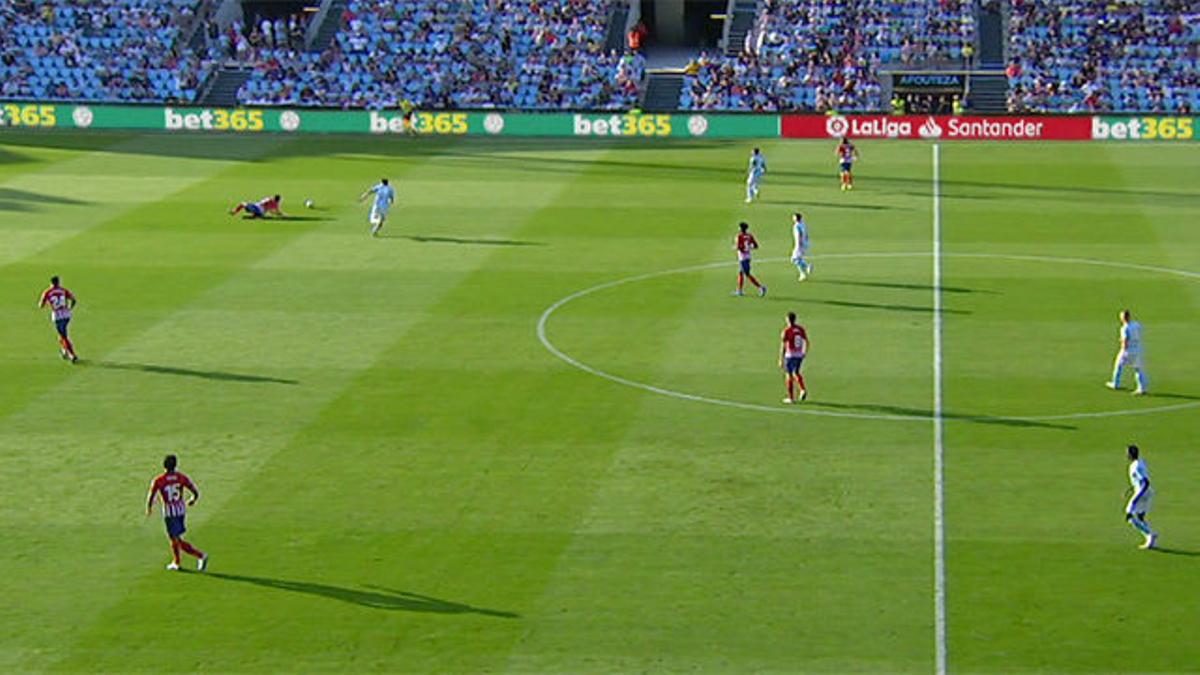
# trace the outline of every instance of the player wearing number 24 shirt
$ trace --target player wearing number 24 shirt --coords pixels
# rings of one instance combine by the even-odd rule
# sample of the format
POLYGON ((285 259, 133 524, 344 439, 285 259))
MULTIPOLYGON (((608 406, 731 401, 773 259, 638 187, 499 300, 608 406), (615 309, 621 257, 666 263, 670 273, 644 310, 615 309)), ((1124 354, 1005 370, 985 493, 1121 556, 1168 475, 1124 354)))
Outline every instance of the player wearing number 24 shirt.
POLYGON ((61 357, 74 363, 78 361, 73 345, 68 336, 68 326, 72 317, 72 311, 77 302, 73 293, 61 285, 58 275, 50 278, 51 286, 41 294, 38 306, 40 308, 49 307, 51 311, 51 317, 58 335, 61 357))
POLYGON ((197 558, 197 570, 204 571, 207 565, 208 556, 183 539, 183 535, 186 531, 185 518, 188 505, 194 505, 199 496, 199 491, 189 477, 177 470, 177 457, 172 454, 165 456, 163 466, 165 471, 153 480, 147 497, 146 516, 150 516, 156 497, 161 501, 164 520, 172 554, 172 562, 167 565, 167 570, 179 570, 181 551, 197 558), (188 492, 192 493, 189 499, 185 497, 188 492))

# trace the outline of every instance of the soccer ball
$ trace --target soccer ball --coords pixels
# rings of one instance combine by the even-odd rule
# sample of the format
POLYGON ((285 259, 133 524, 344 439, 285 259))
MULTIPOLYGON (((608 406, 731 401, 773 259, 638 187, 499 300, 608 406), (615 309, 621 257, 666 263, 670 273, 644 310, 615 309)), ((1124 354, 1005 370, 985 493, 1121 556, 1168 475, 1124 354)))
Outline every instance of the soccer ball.
POLYGON ((310 209, 314 207, 314 201, 311 199, 307 199, 303 202, 305 207, 310 209))

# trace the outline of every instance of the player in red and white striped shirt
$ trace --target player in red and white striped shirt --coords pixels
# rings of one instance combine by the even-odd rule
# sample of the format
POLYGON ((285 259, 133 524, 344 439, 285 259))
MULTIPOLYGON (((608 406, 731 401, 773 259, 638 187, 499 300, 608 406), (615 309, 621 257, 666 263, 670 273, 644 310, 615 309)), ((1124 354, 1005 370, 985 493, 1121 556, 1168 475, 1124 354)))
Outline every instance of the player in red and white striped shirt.
POLYGON ((167 570, 178 570, 181 550, 198 559, 197 567, 201 572, 206 568, 208 556, 181 538, 186 531, 184 523, 187 505, 194 505, 200 494, 193 482, 183 473, 176 471, 177 457, 172 454, 165 456, 163 465, 165 472, 154 479, 151 485, 147 499, 146 516, 151 515, 156 497, 161 498, 163 514, 172 552, 173 561, 167 566, 167 570), (191 498, 185 500, 185 491, 191 492, 191 498))
POLYGON ((42 308, 49 306, 51 310, 51 318, 59 337, 61 355, 63 359, 78 362, 78 357, 68 336, 68 325, 72 316, 72 310, 78 302, 71 291, 61 286, 59 276, 51 276, 51 286, 42 293, 37 307, 42 308))

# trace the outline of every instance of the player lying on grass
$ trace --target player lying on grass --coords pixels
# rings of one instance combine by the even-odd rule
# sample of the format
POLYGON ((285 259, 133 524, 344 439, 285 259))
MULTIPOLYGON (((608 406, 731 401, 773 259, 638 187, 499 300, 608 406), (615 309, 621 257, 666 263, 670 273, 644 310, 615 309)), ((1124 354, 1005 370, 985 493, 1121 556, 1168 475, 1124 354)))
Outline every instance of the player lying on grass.
POLYGON ((1154 548, 1158 535, 1154 532, 1146 521, 1146 515, 1151 510, 1155 493, 1153 489, 1145 462, 1139 458, 1139 448, 1135 445, 1129 445, 1127 449, 1127 456, 1130 462, 1129 473, 1131 487, 1126 493, 1130 495, 1125 510, 1125 518, 1137 530, 1145 536, 1145 541, 1139 548, 1146 549, 1154 548))
POLYGON ((54 324, 59 340, 61 357, 65 360, 69 360, 73 363, 79 361, 68 335, 68 325, 71 321, 72 311, 76 304, 76 299, 72 292, 61 286, 59 276, 52 276, 50 280, 51 286, 42 293, 37 307, 41 308, 49 306, 51 310, 51 319, 54 324))
POLYGON ((243 211, 247 214, 249 218, 265 218, 269 215, 280 217, 286 216, 281 210, 280 206, 282 198, 279 194, 269 197, 265 197, 256 202, 244 202, 238 203, 235 207, 230 210, 230 215, 235 215, 243 211))
POLYGON ((807 396, 806 383, 800 371, 809 346, 809 341, 804 327, 797 323, 797 315, 793 312, 788 312, 786 319, 786 324, 781 336, 782 346, 778 364, 784 371, 787 396, 782 403, 789 404, 805 400, 807 396))
POLYGON ((172 562, 167 565, 167 570, 179 570, 181 550, 197 558, 197 569, 202 571, 207 567, 208 556, 183 539, 183 535, 186 531, 185 522, 186 509, 188 505, 194 505, 199 496, 198 490, 190 479, 183 473, 176 471, 177 457, 170 453, 164 459, 163 466, 165 471, 153 480, 147 497, 146 512, 147 517, 151 514, 156 496, 161 498, 163 516, 172 554, 172 562), (190 492, 192 497, 185 501, 185 491, 190 492))

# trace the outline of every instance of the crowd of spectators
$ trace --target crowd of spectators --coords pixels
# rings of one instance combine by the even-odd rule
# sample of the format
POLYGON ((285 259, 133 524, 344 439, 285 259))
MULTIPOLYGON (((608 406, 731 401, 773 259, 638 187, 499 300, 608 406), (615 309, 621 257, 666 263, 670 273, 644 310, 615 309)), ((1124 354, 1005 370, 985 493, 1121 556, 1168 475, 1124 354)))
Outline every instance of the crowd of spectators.
POLYGON ((208 58, 226 63, 235 63, 251 65, 263 63, 281 54, 288 58, 295 58, 305 48, 305 38, 311 14, 306 12, 297 12, 290 14, 273 16, 254 16, 244 20, 234 20, 224 29, 211 19, 205 23, 205 51, 208 58))
POLYGON ((344 14, 341 28, 330 48, 320 53, 299 53, 291 49, 266 49, 251 78, 238 93, 241 103, 383 108, 409 103, 422 108, 512 107, 548 109, 623 109, 636 103, 644 72, 644 59, 640 54, 605 51, 605 29, 613 0, 479 0, 475 2, 351 0, 344 14))
POLYGON ((774 111, 779 110, 882 110, 882 87, 876 75, 882 66, 897 64, 914 65, 943 60, 962 61, 970 56, 975 38, 975 20, 971 1, 964 0, 765 0, 740 53, 735 57, 702 55, 687 67, 679 106, 685 109, 774 111))
POLYGON ((1191 113, 1200 108, 1200 4, 1192 0, 1156 0, 1152 2, 1121 0, 1061 0, 1052 3, 1041 0, 1013 0, 1009 32, 1011 62, 1006 69, 1009 81, 1009 108, 1015 112, 1085 112, 1098 111, 1191 113))
POLYGON ((90 0, 86 3, 67 0, 13 0, 0 3, 0 98, 11 99, 166 102, 194 100, 200 84, 211 70, 213 65, 180 48, 180 27, 191 23, 199 0, 90 0))

